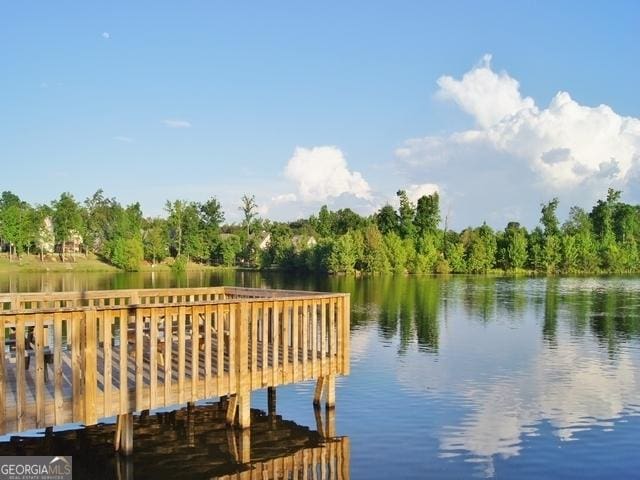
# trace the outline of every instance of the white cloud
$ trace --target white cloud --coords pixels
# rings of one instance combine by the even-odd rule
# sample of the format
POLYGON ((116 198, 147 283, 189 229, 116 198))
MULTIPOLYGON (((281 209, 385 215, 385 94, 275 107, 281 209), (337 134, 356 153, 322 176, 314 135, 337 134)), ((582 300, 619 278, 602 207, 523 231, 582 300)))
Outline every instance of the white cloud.
POLYGON ((190 122, 185 120, 179 119, 167 119, 163 121, 164 125, 170 128, 189 128, 192 126, 190 122))
POLYGON ((409 186, 406 190, 407 195, 410 201, 416 203, 419 198, 426 195, 430 195, 436 192, 440 192, 438 185, 431 183, 426 183, 422 184, 414 184, 409 186))
POLYGON ((491 69, 491 55, 486 54, 478 66, 466 73, 460 81, 456 80, 450 76, 441 76, 437 82, 440 89, 437 94, 440 98, 454 101, 466 112, 472 115, 480 126, 486 128, 502 120, 523 110, 535 109, 535 103, 530 97, 522 98, 519 91, 519 82, 511 77, 505 71, 497 74, 491 69))
POLYGON ((339 148, 332 146, 323 146, 310 148, 297 147, 289 160, 285 169, 285 176, 296 184, 298 191, 298 197, 305 202, 318 201, 324 201, 328 199, 338 197, 344 194, 367 200, 371 198, 371 189, 369 185, 359 172, 353 172, 349 170, 343 153, 339 148))
POLYGON ((133 143, 134 141, 134 139, 130 137, 124 136, 116 136, 112 138, 116 141, 117 141, 125 143, 133 143))
POLYGON ((110 39, 110 33, 105 31, 100 35, 105 39, 110 39))
POLYGON ((608 187, 631 188, 631 182, 640 172, 640 119, 621 116, 605 105, 591 107, 579 104, 566 92, 558 92, 547 108, 539 109, 531 98, 522 96, 517 81, 504 72, 497 73, 492 70, 489 56, 485 56, 482 62, 458 80, 445 75, 438 80, 438 98, 452 100, 463 110, 473 117, 479 127, 445 136, 430 136, 406 141, 396 152, 398 161, 414 179, 426 177, 442 186, 454 197, 458 197, 457 212, 477 210, 469 218, 471 224, 485 219, 501 222, 514 213, 524 214, 529 222, 537 220, 539 203, 557 194, 565 204, 573 203, 588 204, 604 194, 608 187))
POLYGON ((271 199, 271 203, 274 204, 280 204, 285 203, 294 202, 297 200, 297 196, 293 193, 285 193, 287 194, 282 194, 274 196, 271 199))

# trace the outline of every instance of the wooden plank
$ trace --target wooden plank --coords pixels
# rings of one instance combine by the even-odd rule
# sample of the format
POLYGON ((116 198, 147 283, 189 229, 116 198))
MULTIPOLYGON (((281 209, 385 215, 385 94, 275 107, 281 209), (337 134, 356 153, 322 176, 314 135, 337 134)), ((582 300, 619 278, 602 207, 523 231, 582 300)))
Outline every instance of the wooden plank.
POLYGON ((149 310, 144 310, 140 307, 135 307, 134 313, 135 319, 135 387, 135 410, 142 411, 148 407, 143 404, 144 388, 144 347, 143 343, 144 339, 144 314, 149 310))
POLYGON ((172 354, 173 332, 173 310, 165 307, 164 316, 165 314, 164 349, 164 407, 172 404, 171 396, 172 388, 172 354))
POLYGON ((239 316, 235 318, 236 328, 235 326, 236 344, 237 384, 236 390, 238 393, 238 423, 241 428, 246 428, 250 426, 250 409, 251 387, 249 372, 248 352, 249 331, 250 309, 248 302, 240 302, 238 309, 239 316))
POLYGON ((317 357, 318 336, 317 307, 317 301, 311 301, 311 351, 312 357, 311 361, 312 373, 312 378, 317 378, 318 374, 317 357))
POLYGON ((279 343, 279 332, 280 328, 279 321, 279 311, 281 308, 278 301, 272 301, 272 332, 273 336, 272 359, 272 381, 271 385, 275 386, 279 384, 279 343))
POLYGON ((335 298, 331 298, 328 302, 329 306, 328 318, 329 330, 328 342, 329 363, 329 369, 331 374, 335 374, 336 370, 336 353, 337 325, 335 312, 336 304, 335 298))
POLYGON ((344 375, 349 375, 350 371, 350 297, 348 294, 343 297, 343 327, 342 338, 343 338, 341 351, 342 359, 342 364, 341 373, 344 375))
POLYGON ((229 304, 228 318, 229 318, 229 376, 228 374, 229 381, 228 392, 238 393, 236 382, 236 370, 238 366, 237 362, 236 337, 238 331, 236 323, 236 311, 237 304, 229 304))
POLYGON ((157 398, 158 396, 157 387, 158 373, 157 352, 158 342, 157 344, 158 336, 158 321, 159 313, 157 308, 152 308, 150 311, 150 351, 149 355, 150 359, 150 386, 149 405, 149 409, 155 408, 158 404, 157 398))
POLYGON ((327 302, 324 300, 320 300, 320 375, 324 376, 328 373, 326 368, 327 352, 327 302))
POLYGON ((119 395, 120 399, 119 404, 119 412, 117 413, 123 414, 127 413, 129 409, 128 400, 128 379, 127 375, 128 361, 128 342, 127 338, 128 322, 128 310, 122 308, 119 312, 119 335, 120 339, 119 358, 119 395))
POLYGON ((34 334, 35 340, 35 348, 36 352, 35 359, 35 367, 36 376, 35 380, 36 384, 36 428, 41 428, 45 426, 45 419, 44 380, 44 370, 45 366, 44 361, 44 331, 42 314, 35 314, 35 330, 34 334))
POLYGON ((283 304, 283 308, 282 349, 282 353, 283 365, 280 383, 288 383, 289 361, 290 328, 292 311, 291 312, 292 302, 286 300, 283 304))
POLYGON ((5 328, 6 328, 4 316, 0 316, 0 345, 2 346, 2 350, 0 352, 0 422, 4 422, 6 419, 6 414, 5 410, 6 402, 6 383, 7 383, 5 371, 5 328))
POLYGON ((102 318, 101 326, 102 330, 103 346, 103 382, 103 416, 108 417, 112 415, 112 341, 112 319, 111 312, 106 310, 101 312, 102 318))
POLYGON ((268 335, 269 313, 269 308, 268 303, 261 303, 262 315, 262 371, 261 375, 262 379, 261 387, 265 387, 268 383, 267 373, 268 369, 268 363, 269 341, 268 335))
POLYGON ((79 314, 81 312, 74 312, 70 315, 70 319, 66 324, 71 326, 71 333, 72 339, 71 346, 72 368, 72 420, 76 422, 82 422, 84 415, 84 406, 82 396, 82 358, 83 352, 81 340, 82 336, 83 319, 79 314))
POLYGON ((204 332, 204 370, 205 380, 204 382, 205 398, 210 398, 213 396, 212 389, 212 349, 211 324, 211 320, 213 309, 212 305, 207 304, 204 309, 204 326, 203 324, 204 332))
POLYGON ((228 390, 223 386, 224 368, 224 336, 225 338, 224 329, 224 305, 218 305, 216 315, 217 348, 217 360, 216 364, 217 386, 218 397, 228 393, 228 390))
POLYGON ((190 306, 191 330, 191 384, 190 397, 191 401, 197 400, 198 394, 197 395, 199 374, 199 340, 200 336, 199 319, 199 315, 200 307, 196 308, 190 306))
MULTIPOLYGON (((54 313, 54 414, 55 424, 62 424, 64 421, 63 407, 64 403, 63 392, 63 377, 62 354, 63 322, 62 313, 54 313)), ((69 321, 66 322, 67 330, 67 335, 69 335, 69 321)))
POLYGON ((301 301, 293 301, 292 323, 292 381, 296 383, 299 379, 299 335, 300 313, 301 301))
POLYGON ((18 315, 16 319, 16 400, 16 418, 18 431, 23 430, 24 420, 25 420, 26 398, 25 358, 25 315, 18 315))
POLYGON ((258 332, 259 304, 257 303, 250 303, 249 307, 251 311, 251 343, 250 366, 251 374, 250 372, 251 382, 250 388, 255 389, 259 388, 257 374, 257 354, 258 332))
POLYGON ((185 333, 186 311, 184 306, 180 306, 178 310, 178 389, 179 403, 184 403, 185 399, 185 356, 186 338, 185 333))
POLYGON ((308 334, 309 328, 309 316, 308 312, 309 304, 308 300, 303 300, 302 303, 303 312, 302 317, 302 378, 307 380, 308 376, 307 368, 309 344, 308 346, 309 338, 308 334))
POLYGON ((84 312, 84 325, 85 329, 83 362, 84 380, 83 390, 84 392, 84 425, 90 425, 96 424, 98 416, 96 411, 97 383, 96 377, 97 371, 97 333, 96 310, 89 310, 84 312))

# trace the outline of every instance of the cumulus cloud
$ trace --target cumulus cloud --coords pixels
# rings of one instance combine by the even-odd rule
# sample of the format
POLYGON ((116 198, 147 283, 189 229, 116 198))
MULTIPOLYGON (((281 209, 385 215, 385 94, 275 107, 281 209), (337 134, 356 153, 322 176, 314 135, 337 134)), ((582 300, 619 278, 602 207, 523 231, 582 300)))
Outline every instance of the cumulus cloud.
POLYGON ((306 202, 321 201, 347 194, 362 199, 371 199, 371 189, 369 185, 359 172, 350 171, 343 153, 339 148, 332 146, 321 146, 310 148, 297 147, 288 162, 285 169, 285 177, 294 182, 298 190, 298 198, 306 202))
POLYGON ((279 204, 285 203, 294 202, 297 200, 297 196, 293 193, 289 193, 285 194, 282 194, 274 196, 271 199, 271 203, 276 205, 279 204))
POLYGON ((192 126, 190 122, 185 120, 179 119, 167 119, 163 121, 164 125, 170 128, 189 128, 192 126))
POLYGON ((105 39, 110 39, 110 33, 105 31, 100 35, 105 39))
POLYGON ((415 203, 421 197, 427 195, 427 196, 440 191, 438 185, 431 183, 426 183, 422 184, 414 184, 407 187, 406 192, 409 200, 415 203))
POLYGON ((444 136, 431 136, 407 140, 396 152, 397 160, 414 178, 427 177, 441 185, 458 200, 457 210, 483 208, 486 213, 482 219, 475 211, 473 223, 483 219, 501 221, 510 219, 504 215, 525 211, 529 221, 536 219, 538 204, 556 194, 564 201, 585 204, 604 194, 609 186, 625 189, 640 171, 640 119, 621 116, 606 105, 591 107, 577 103, 567 92, 559 91, 546 108, 539 108, 532 99, 521 94, 518 81, 504 72, 496 73, 491 66, 491 57, 487 55, 482 62, 458 79, 445 75, 438 80, 437 98, 452 101, 475 120, 478 127, 444 136))

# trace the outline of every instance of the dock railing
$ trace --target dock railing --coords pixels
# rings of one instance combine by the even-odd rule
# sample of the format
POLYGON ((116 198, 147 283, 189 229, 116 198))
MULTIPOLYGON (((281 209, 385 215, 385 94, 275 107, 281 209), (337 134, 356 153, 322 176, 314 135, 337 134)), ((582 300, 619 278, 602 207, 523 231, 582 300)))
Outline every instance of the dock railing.
POLYGON ((249 426, 250 394, 252 390, 310 380, 317 380, 314 402, 318 402, 324 391, 329 408, 335 404, 335 376, 349 374, 349 295, 309 292, 223 287, 208 288, 128 290, 9 294, 0 294, 0 343, 4 348, 0 361, 0 434, 78 422, 88 425, 97 423, 99 419, 222 396, 229 396, 228 422, 234 422, 237 412, 239 426, 249 426))

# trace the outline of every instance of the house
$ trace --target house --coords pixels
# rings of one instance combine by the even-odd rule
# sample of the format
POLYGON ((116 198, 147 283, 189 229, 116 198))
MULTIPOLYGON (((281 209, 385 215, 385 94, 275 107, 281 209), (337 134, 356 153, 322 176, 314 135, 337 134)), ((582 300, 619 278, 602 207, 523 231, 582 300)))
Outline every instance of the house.
POLYGON ((266 233, 268 234, 264 235, 258 244, 258 248, 263 251, 267 249, 269 247, 271 239, 271 233, 266 233))
POLYGON ((311 248, 317 245, 317 240, 313 236, 301 235, 296 235, 292 237, 292 243, 294 247, 297 251, 304 250, 311 248))
POLYGON ((68 238, 64 243, 64 249, 62 244, 56 245, 56 252, 60 253, 64 252, 66 254, 82 253, 83 238, 77 231, 73 230, 70 234, 68 238))

